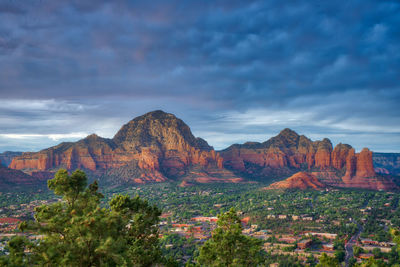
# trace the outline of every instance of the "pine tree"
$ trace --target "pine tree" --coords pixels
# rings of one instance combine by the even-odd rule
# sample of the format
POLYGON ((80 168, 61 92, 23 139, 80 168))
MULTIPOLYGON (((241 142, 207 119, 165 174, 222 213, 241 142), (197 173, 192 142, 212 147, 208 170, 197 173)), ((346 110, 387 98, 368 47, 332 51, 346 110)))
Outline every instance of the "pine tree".
POLYGON ((98 190, 97 181, 87 187, 87 177, 83 171, 78 170, 69 175, 66 170, 59 170, 53 179, 48 181, 48 187, 58 195, 62 196, 62 201, 49 205, 43 205, 35 209, 34 222, 22 223, 20 229, 26 231, 33 231, 45 237, 36 244, 32 243, 28 244, 26 240, 13 239, 9 245, 16 244, 15 254, 11 254, 5 261, 7 265, 16 266, 27 266, 29 261, 29 266, 149 266, 162 261, 162 257, 158 242, 158 226, 160 211, 157 207, 150 205, 139 197, 131 198, 127 196, 117 195, 110 202, 110 208, 100 208, 100 202, 103 196, 98 190), (25 247, 29 247, 31 252, 27 255, 23 252, 25 247), (18 265, 11 265, 12 260, 18 261, 18 265))

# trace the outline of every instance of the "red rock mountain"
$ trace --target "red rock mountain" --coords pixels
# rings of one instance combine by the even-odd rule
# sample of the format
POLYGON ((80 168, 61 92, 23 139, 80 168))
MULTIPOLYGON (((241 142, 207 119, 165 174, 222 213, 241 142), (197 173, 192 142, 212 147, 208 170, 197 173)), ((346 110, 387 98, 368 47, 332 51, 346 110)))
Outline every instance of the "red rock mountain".
MULTIPOLYGON (((393 183, 376 175, 372 163, 372 154, 367 148, 358 153, 349 145, 338 144, 334 149, 329 139, 314 141, 289 129, 285 129, 278 135, 263 143, 249 142, 242 145, 234 145, 218 153, 202 139, 194 137, 190 129, 184 122, 173 115, 162 111, 153 111, 134 119, 123 126, 112 139, 103 138, 93 134, 77 142, 68 142, 34 153, 27 153, 14 157, 9 167, 29 174, 42 180, 52 177, 57 169, 64 168, 72 171, 79 168, 84 170, 101 181, 113 183, 139 183, 175 180, 185 181, 181 186, 187 186, 194 183, 223 182, 242 182, 244 177, 265 181, 272 178, 282 179, 300 171, 306 171, 321 182, 330 186, 367 188, 372 189, 390 189, 396 187, 393 183)), ((313 179, 312 184, 317 184, 313 179)))
POLYGON ((319 181, 314 175, 304 172, 298 172, 292 176, 282 181, 277 182, 272 184, 265 189, 303 189, 301 190, 308 189, 315 189, 320 190, 326 188, 327 186, 319 181))
POLYGON ((338 144, 334 149, 330 140, 325 138, 321 141, 312 141, 303 135, 299 135, 295 132, 289 129, 283 129, 278 135, 263 143, 249 142, 242 145, 233 145, 226 149, 220 152, 224 160, 224 166, 249 177, 261 179, 277 178, 291 175, 301 170, 306 171, 311 173, 321 181, 328 185, 342 187, 354 187, 370 189, 389 189, 396 187, 391 181, 378 177, 374 171, 372 159, 372 152, 365 148, 359 153, 356 153, 354 149, 350 145, 342 144, 338 144))
POLYGON ((142 183, 149 181, 154 181, 158 182, 183 177, 190 180, 206 181, 210 179, 214 181, 223 181, 227 179, 242 179, 237 177, 230 171, 222 169, 222 159, 205 140, 193 136, 190 129, 184 122, 173 115, 162 111, 154 111, 136 118, 124 125, 111 140, 93 134, 77 142, 62 143, 54 147, 49 148, 36 153, 24 153, 20 156, 14 158, 10 165, 12 169, 22 170, 34 176, 51 176, 58 168, 65 168, 71 170, 79 168, 89 171, 95 175, 105 177, 114 181, 142 183))

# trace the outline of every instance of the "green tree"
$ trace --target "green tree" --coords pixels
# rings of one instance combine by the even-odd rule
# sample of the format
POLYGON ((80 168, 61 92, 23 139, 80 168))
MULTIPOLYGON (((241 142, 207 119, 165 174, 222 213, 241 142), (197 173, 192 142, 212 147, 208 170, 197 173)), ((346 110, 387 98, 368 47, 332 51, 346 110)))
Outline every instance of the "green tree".
POLYGON ((353 249, 353 253, 355 257, 357 257, 362 253, 364 252, 363 248, 356 246, 354 246, 353 249))
POLYGON ((8 244, 6 248, 9 252, 9 255, 6 257, 1 257, 0 260, 0 266, 9 266, 14 267, 25 266, 29 264, 29 259, 24 252, 26 247, 29 243, 29 240, 24 237, 20 236, 17 236, 11 240, 8 244))
POLYGON ((337 258, 338 262, 340 262, 344 261, 345 257, 345 251, 343 250, 338 250, 334 253, 336 260, 337 258))
POLYGON ((396 264, 396 266, 400 266, 400 231, 397 229, 393 229, 395 228, 391 229, 390 228, 390 233, 392 237, 394 243, 396 243, 396 249, 398 254, 397 257, 393 257, 393 262, 391 262, 396 264))
POLYGON ((196 260, 197 260, 198 265, 203 266, 257 266, 262 260, 263 253, 262 246, 262 241, 257 239, 246 236, 242 234, 242 227, 241 222, 234 209, 229 210, 229 211, 218 216, 217 227, 212 233, 212 237, 204 243, 204 245, 200 248, 199 255, 196 260))
POLYGON ((365 261, 360 264, 360 267, 384 267, 385 265, 385 263, 381 260, 377 260, 372 257, 369 258, 369 259, 365 261))
MULTIPOLYGON (((110 202, 110 208, 100 208, 100 201, 103 196, 98 191, 97 181, 87 187, 87 177, 83 171, 78 170, 69 175, 66 170, 59 170, 53 179, 48 181, 48 187, 58 195, 62 196, 63 200, 57 203, 49 205, 43 205, 35 209, 35 222, 25 222, 20 225, 21 230, 27 230, 36 232, 45 236, 37 245, 24 243, 22 247, 29 245, 31 250, 29 257, 34 266, 149 266, 162 260, 161 251, 158 244, 158 224, 160 212, 157 207, 150 205, 139 197, 131 198, 127 196, 117 195, 110 202)), ((23 259, 28 256, 22 253, 19 257, 23 259)), ((12 240, 9 245, 16 241, 12 240)))
POLYGON ((339 267, 339 263, 337 259, 333 257, 329 257, 326 253, 322 253, 321 257, 319 259, 319 263, 315 266, 320 267, 339 267))
POLYGON ((375 259, 382 258, 383 254, 380 249, 381 248, 375 248, 372 250, 372 254, 373 254, 375 259))

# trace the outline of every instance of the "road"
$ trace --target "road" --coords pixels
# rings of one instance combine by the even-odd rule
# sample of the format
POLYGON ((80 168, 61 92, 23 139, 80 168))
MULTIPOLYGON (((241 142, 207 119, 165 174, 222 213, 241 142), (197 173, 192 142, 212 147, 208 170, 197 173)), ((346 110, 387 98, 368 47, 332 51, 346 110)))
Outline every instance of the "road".
POLYGON ((353 245, 354 247, 363 229, 361 225, 359 224, 357 224, 358 228, 358 232, 354 235, 353 235, 349 241, 345 246, 345 250, 346 254, 345 259, 345 266, 348 267, 349 265, 349 261, 353 256, 353 245))
MULTIPOLYGON (((346 254, 345 259, 345 266, 348 267, 349 265, 349 261, 353 256, 353 245, 354 247, 363 229, 362 225, 359 223, 357 223, 358 231, 354 236, 352 236, 348 243, 345 246, 345 250, 346 254)), ((363 204, 361 208, 364 209, 366 208, 370 200, 366 199, 363 204)))
POLYGON ((358 224, 358 232, 354 235, 353 235, 349 241, 345 246, 346 255, 345 258, 345 266, 348 267, 349 265, 349 261, 353 256, 353 245, 354 247, 359 237, 362 230, 362 228, 360 224, 358 224))

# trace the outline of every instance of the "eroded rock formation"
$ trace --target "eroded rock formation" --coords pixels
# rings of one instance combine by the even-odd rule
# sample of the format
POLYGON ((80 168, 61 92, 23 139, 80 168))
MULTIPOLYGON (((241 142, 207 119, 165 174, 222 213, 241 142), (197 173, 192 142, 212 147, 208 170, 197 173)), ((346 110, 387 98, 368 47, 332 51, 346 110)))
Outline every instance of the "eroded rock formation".
POLYGON ((21 170, 41 180, 50 178, 58 168, 65 168, 72 171, 78 168, 88 171, 91 175, 114 182, 132 182, 136 183, 157 182, 172 180, 183 180, 187 182, 182 184, 217 182, 242 182, 244 177, 265 181, 271 178, 282 178, 290 176, 300 171, 305 171, 323 183, 330 186, 355 187, 374 189, 390 189, 396 186, 389 181, 376 176, 372 162, 372 152, 364 148, 359 154, 349 145, 339 144, 333 148, 331 141, 326 138, 321 141, 314 141, 289 129, 285 129, 276 136, 263 143, 249 142, 242 145, 233 145, 223 151, 217 152, 203 139, 194 137, 190 129, 184 122, 173 115, 162 111, 154 111, 138 117, 124 125, 112 139, 103 138, 93 134, 77 142, 68 142, 34 153, 25 153, 13 158, 9 168, 21 170))
POLYGON ((242 145, 234 145, 220 152, 224 160, 224 166, 230 169, 251 177, 261 179, 275 178, 284 176, 288 176, 300 170, 311 172, 319 179, 329 185, 343 187, 355 187, 371 189, 390 189, 396 187, 393 183, 387 180, 377 177, 373 167, 372 156, 372 152, 365 147, 359 154, 349 145, 340 143, 334 149, 330 140, 326 138, 321 141, 312 141, 303 135, 299 135, 295 132, 289 129, 283 129, 278 135, 263 143, 249 142, 242 145))
POLYGON ((12 169, 23 170, 34 175, 45 176, 44 172, 51 172, 60 168, 65 168, 69 170, 82 169, 87 170, 99 175, 108 172, 113 176, 126 181, 133 181, 137 183, 152 181, 164 181, 168 179, 185 176, 191 166, 199 166, 205 169, 221 169, 223 160, 205 140, 193 136, 190 129, 184 122, 173 115, 160 111, 155 111, 136 118, 124 125, 112 139, 103 138, 93 134, 77 142, 62 143, 57 146, 46 149, 36 153, 24 153, 20 156, 14 158, 10 165, 12 169))

